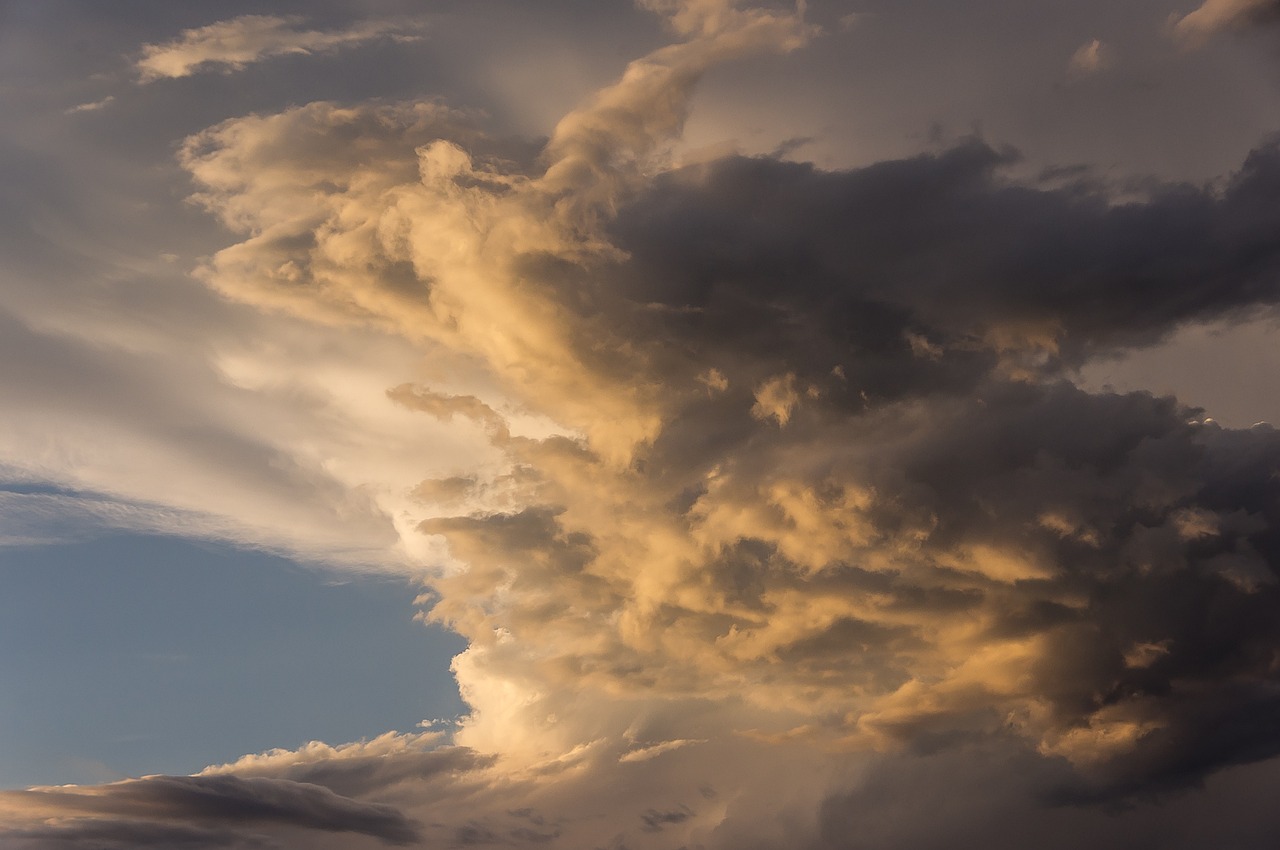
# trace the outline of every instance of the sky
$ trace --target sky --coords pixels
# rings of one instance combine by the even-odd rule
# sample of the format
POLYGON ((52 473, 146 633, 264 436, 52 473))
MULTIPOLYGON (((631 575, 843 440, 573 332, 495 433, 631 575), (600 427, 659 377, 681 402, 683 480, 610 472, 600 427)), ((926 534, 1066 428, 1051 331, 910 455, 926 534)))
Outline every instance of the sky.
POLYGON ((1280 6, 1272 0, 962 0, 340 0, 179 4, 150 0, 0 0, 0 619, 0 844, 20 850, 558 847, 609 850, 855 850, 1272 847, 1280 822, 1269 792, 1280 773, 1280 431, 1280 54, 1280 6))

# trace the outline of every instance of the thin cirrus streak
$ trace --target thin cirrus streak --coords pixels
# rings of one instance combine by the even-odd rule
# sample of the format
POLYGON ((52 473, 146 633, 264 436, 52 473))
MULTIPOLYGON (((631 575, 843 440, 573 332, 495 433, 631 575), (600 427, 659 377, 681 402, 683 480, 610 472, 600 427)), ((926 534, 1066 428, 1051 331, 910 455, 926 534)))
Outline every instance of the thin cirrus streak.
MULTIPOLYGON (((454 563, 430 578, 424 614, 470 641, 453 668, 471 712, 448 743, 431 734, 262 754, 185 778, 155 777, 80 791, 38 789, 2 796, 16 847, 70 847, 111 818, 169 842, 180 824, 253 826, 189 839, 196 846, 255 846, 273 839, 319 847, 418 842, 425 846, 772 847, 940 846, 946 828, 878 821, 885 789, 921 788, 964 809, 940 820, 978 824, 990 847, 1022 846, 1033 813, 1052 826, 1070 804, 1125 803, 1214 781, 1227 766, 1250 765, 1265 777, 1280 746, 1277 701, 1280 436, 1270 426, 1225 430, 1169 397, 1085 392, 1067 378, 1089 360, 1161 341, 1187 322, 1219 319, 1280 301, 1280 145, 1262 143, 1220 187, 1150 184, 1137 202, 1086 184, 1049 189, 1008 176, 1017 155, 971 138, 939 152, 837 172, 769 157, 725 157, 679 168, 670 160, 700 75, 733 57, 800 50, 816 34, 800 15, 707 1, 651 4, 683 39, 647 55, 560 122, 544 146, 488 136, 468 114, 431 102, 344 106, 323 102, 225 121, 185 140, 178 158, 198 186, 195 200, 241 238, 197 271, 204 283, 233 300, 326 326, 371 328, 479 364, 494 392, 485 398, 409 380, 384 389, 387 400, 427 420, 468 422, 483 433, 501 462, 419 482, 415 521, 399 524, 406 552, 443 538, 454 563), (511 430, 509 411, 527 410, 558 424, 550 436, 511 430), (978 803, 965 777, 985 782, 995 803, 978 803)), ((1152 824, 1140 807, 1110 822, 1086 805, 1048 846, 1121 845, 1152 824)), ((1188 829, 1168 846, 1194 846, 1204 835, 1188 829)))

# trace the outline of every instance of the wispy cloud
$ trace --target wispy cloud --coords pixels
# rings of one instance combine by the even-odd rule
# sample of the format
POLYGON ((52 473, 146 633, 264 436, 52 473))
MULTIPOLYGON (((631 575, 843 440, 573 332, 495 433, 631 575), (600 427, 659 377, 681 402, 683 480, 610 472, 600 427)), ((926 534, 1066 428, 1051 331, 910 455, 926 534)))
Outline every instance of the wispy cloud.
POLYGON ((109 95, 97 101, 83 103, 66 109, 66 114, 71 114, 98 111, 107 107, 115 100, 114 96, 109 95))
POLYGON ((363 22, 347 28, 327 31, 302 29, 302 18, 265 15, 245 15, 225 21, 183 31, 178 39, 163 43, 144 45, 135 66, 143 83, 159 79, 184 77, 204 71, 236 72, 256 62, 283 55, 329 52, 383 38, 410 39, 419 37, 420 27, 383 21, 363 22))
POLYGON ((618 758, 620 762, 635 762, 646 761, 681 748, 694 744, 705 743, 705 740, 694 740, 679 739, 648 745, 639 746, 628 751, 618 758))

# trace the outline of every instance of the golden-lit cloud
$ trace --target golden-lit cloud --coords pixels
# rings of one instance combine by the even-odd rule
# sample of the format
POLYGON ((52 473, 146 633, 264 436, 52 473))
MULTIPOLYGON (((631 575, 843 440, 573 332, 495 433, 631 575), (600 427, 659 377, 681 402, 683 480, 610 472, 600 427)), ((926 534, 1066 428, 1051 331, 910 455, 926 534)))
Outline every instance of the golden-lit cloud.
MULTIPOLYGON (((1124 690, 1127 676, 1178 676, 1183 626, 1154 617, 1127 622, 1099 601, 1147 585, 1211 582, 1247 614, 1264 585, 1247 521, 1203 551, 1188 529, 1267 512, 1262 502, 1214 503, 1210 482, 1237 452, 1272 452, 1271 432, 1236 435, 1197 425, 1170 400, 1087 394, 1059 382, 1061 369, 1098 351, 1159 337, 1181 319, 1157 314, 1118 281, 1167 264, 1164 236, 1209 208, 1238 224, 1235 239, 1276 249, 1246 198, 1275 178, 1275 152, 1260 152, 1222 195, 1165 195, 1123 207, 1100 195, 1007 186, 995 175, 1012 158, 973 140, 944 153, 836 174, 771 159, 730 158, 676 169, 664 156, 685 121, 694 84, 713 64, 754 52, 789 52, 811 35, 798 16, 715 3, 656 4, 683 40, 649 54, 559 123, 543 148, 487 137, 471 115, 433 103, 307 106, 226 121, 187 140, 179 157, 200 188, 196 200, 244 239, 216 254, 199 273, 210 286, 238 301, 336 327, 370 327, 479 365, 489 396, 434 388, 429 381, 397 385, 387 397, 438 422, 473 422, 504 457, 502 469, 422 477, 417 525, 399 527, 411 552, 445 541, 451 565, 431 581, 430 618, 462 633, 471 643, 454 668, 472 712, 455 736, 460 744, 527 763, 624 735, 639 711, 668 725, 656 741, 706 740, 662 704, 731 702, 720 732, 769 739, 800 729, 813 745, 858 751, 906 744, 921 737, 1004 734, 1093 770, 1141 756, 1154 776, 1182 757, 1166 738, 1193 721, 1180 700, 1124 690), (520 409, 546 417, 561 429, 548 438, 512 435, 505 416, 520 409), (1131 220, 1153 234, 1146 243, 1113 238, 1131 220), (1061 256, 1078 256, 1090 273, 1077 277, 1061 256), (1172 646, 1167 654, 1135 654, 1134 646, 1172 646), (1059 675, 1067 646, 1078 671, 1059 675)), ((1215 236, 1179 244, 1205 276, 1185 278, 1187 309, 1203 316, 1253 296, 1215 236)))
MULTIPOLYGON (((251 814, 271 838, 343 830, 340 840, 493 846, 524 843, 609 847, 846 847, 841 799, 853 799, 874 835, 874 772, 906 783, 915 764, 944 764, 931 788, 967 785, 951 754, 968 749, 1018 766, 1047 797, 1110 801, 1189 785, 1280 751, 1276 712, 1280 437, 1274 429, 1224 430, 1166 396, 1085 392, 1066 379, 1092 358, 1157 342, 1184 324, 1278 303, 1280 146, 1264 144, 1218 186, 1156 185, 1138 202, 1093 186, 1045 187, 1010 176, 1016 154, 970 138, 935 152, 836 172, 776 157, 721 156, 678 167, 673 156, 699 79, 722 62, 797 50, 816 36, 801 12, 711 0, 646 0, 677 40, 638 59, 536 142, 486 133, 482 116, 434 101, 309 104, 225 120, 184 140, 177 158, 196 186, 193 200, 235 236, 196 270, 198 280, 261 322, 262 336, 217 349, 210 359, 230 396, 283 397, 310 415, 264 423, 260 456, 328 496, 284 512, 290 490, 254 506, 296 543, 331 516, 357 516, 375 551, 425 575, 421 616, 468 639, 452 668, 470 712, 450 736, 389 734, 364 743, 270 751, 184 777, 0 796, 28 844, 61 841, 50 820, 92 814, 172 828, 192 817, 205 827, 251 814), (379 340, 396 358, 357 354, 365 340, 379 340)), ((144 481, 130 490, 241 522, 249 510, 144 481)), ((1082 74, 1105 66, 1105 45, 1092 40, 1071 61, 1082 74)), ((215 37, 197 29, 182 38, 181 74, 215 37)), ((281 38, 285 20, 238 18, 239 26, 281 38)), ((293 48, 254 46, 217 61, 232 65, 293 48)))

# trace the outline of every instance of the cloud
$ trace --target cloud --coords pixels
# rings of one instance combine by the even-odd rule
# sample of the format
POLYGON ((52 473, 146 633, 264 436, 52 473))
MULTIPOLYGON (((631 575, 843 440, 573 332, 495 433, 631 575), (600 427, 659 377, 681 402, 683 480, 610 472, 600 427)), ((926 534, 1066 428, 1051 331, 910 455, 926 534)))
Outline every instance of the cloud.
MULTIPOLYGON (((426 770, 418 780, 407 767, 421 762, 413 747, 381 753, 379 769, 402 778, 378 792, 420 823, 421 846, 626 846, 649 849, 681 847, 830 850, 878 847, 906 850, 949 846, 957 841, 1000 849, 1035 845, 1066 850, 1083 840, 1104 849, 1130 847, 1157 837, 1163 847, 1188 850, 1225 840, 1238 847, 1266 847, 1277 825, 1274 809, 1264 804, 1277 770, 1275 761, 1231 770, 1210 778, 1198 794, 1111 809, 1065 804, 1054 796, 1073 781, 1068 767, 1002 737, 967 747, 861 755, 820 753, 800 747, 721 739, 640 762, 618 763, 615 748, 601 747, 568 760, 525 768, 503 760, 469 761, 449 746, 437 750, 436 766, 452 762, 450 771, 426 770)), ((337 848, 386 846, 378 839, 360 835, 211 817, 199 823, 109 816, 105 809, 92 819, 76 818, 12 829, 2 837, 24 850, 131 846, 337 848)), ((311 746, 305 759, 322 774, 342 771, 350 753, 328 761, 311 746)), ((282 751, 274 755, 280 770, 291 770, 282 751)), ((259 764, 260 775, 273 776, 271 765, 259 764)))
MULTIPOLYGON (((1148 183, 1139 199, 1098 184, 1049 187, 1016 179, 1017 153, 970 138, 944 150, 836 172, 773 157, 728 156, 676 168, 669 153, 689 114, 696 81, 722 61, 799 49, 814 34, 798 14, 718 2, 651 2, 679 39, 629 64, 621 78, 563 118, 545 144, 490 136, 474 115, 436 103, 311 104, 223 121, 184 140, 178 159, 196 185, 195 201, 235 234, 197 273, 213 291, 286 327, 341 339, 362 368, 321 387, 314 358, 285 369, 263 342, 216 358, 225 386, 294 399, 332 425, 297 440, 281 426, 227 454, 294 471, 326 510, 358 493, 356 514, 430 566, 422 614, 469 639, 453 667, 471 711, 448 744, 431 734, 252 755, 193 777, 158 777, 89 789, 39 789, 0 797, 29 818, 99 815, 123 824, 252 820, 264 830, 348 831, 391 842, 660 848, 942 846, 960 830, 991 840, 1006 813, 1025 835, 1096 836, 1098 846, 1133 846, 1099 828, 1099 808, 1275 771, 1280 591, 1280 431, 1223 429, 1171 397, 1088 392, 1067 379, 1093 359, 1157 343, 1187 324, 1250 315, 1280 301, 1280 144, 1264 141, 1231 176, 1212 186, 1148 183), (353 340, 395 340, 439 369, 375 369, 353 340), (468 429, 470 454, 422 451, 447 427, 468 429), (919 813, 946 803, 945 832, 919 813), (518 416, 552 424, 521 431, 518 416)), ((295 540, 330 516, 318 509, 291 527, 295 540)), ((1158 803, 1124 822, 1149 836, 1158 803)))
POLYGON ((332 747, 319 742, 312 742, 296 751, 278 750, 243 757, 233 763, 211 766, 200 772, 200 776, 272 777, 326 788, 344 797, 363 798, 406 782, 419 786, 436 778, 447 781, 491 764, 493 759, 462 748, 443 747, 440 734, 402 735, 387 733, 370 741, 332 747))
POLYGON ((145 45, 135 64, 141 82, 150 82, 160 79, 185 77, 196 73, 218 70, 224 72, 237 71, 257 62, 283 55, 329 52, 387 37, 399 39, 416 38, 417 28, 389 22, 363 22, 346 29, 326 31, 300 29, 302 18, 268 15, 243 15, 229 20, 183 31, 179 38, 169 42, 145 45))
MULTIPOLYGON (((36 788, 25 791, 0 792, 0 807, 29 820, 80 818, 102 813, 119 819, 113 828, 118 832, 138 832, 138 844, 155 843, 156 826, 167 822, 225 824, 261 823, 328 832, 349 832, 372 836, 388 844, 406 845, 419 839, 417 827, 394 807, 355 801, 320 786, 275 778, 210 775, 189 777, 156 776, 93 787, 36 788)), ((70 842, 72 834, 81 842, 101 831, 101 825, 87 820, 83 828, 64 828, 50 832, 20 833, 14 837, 70 842)), ((230 844, 231 838, 213 828, 215 840, 230 844)), ((196 835, 190 841, 211 843, 209 835, 196 835)), ((161 834, 174 831, 170 824, 160 828, 161 834)))
POLYGON ((331 322, 370 322, 494 361, 501 380, 515 375, 563 401, 569 427, 603 423, 597 412, 606 409, 616 436, 595 435, 618 453, 653 429, 654 419, 636 409, 650 401, 632 389, 621 393, 602 371, 627 369, 626 345, 612 364, 585 357, 586 350, 603 351, 604 339, 566 338, 558 331, 560 308, 521 283, 522 264, 561 264, 566 272, 612 253, 596 234, 601 217, 625 198, 682 127, 696 81, 713 65, 750 53, 790 51, 802 45, 809 32, 794 16, 726 8, 713 15, 709 5, 698 35, 630 63, 621 80, 560 121, 543 151, 485 140, 459 113, 429 103, 349 108, 319 102, 274 116, 233 119, 186 140, 180 159, 203 190, 196 198, 232 228, 255 236, 218 253, 202 274, 211 285, 230 297, 331 322), (350 224, 316 242, 316 225, 336 214, 350 224), (355 132, 367 141, 358 153, 341 139, 355 132), (370 258, 386 286, 368 288, 370 258))
POLYGON ((799 402, 799 395, 796 388, 794 374, 789 373, 783 376, 779 376, 766 380, 757 390, 755 394, 756 403, 752 408, 752 415, 761 420, 774 419, 780 427, 785 426, 790 419, 792 411, 799 402))
POLYGON ((629 762, 646 761, 680 748, 694 744, 706 743, 702 740, 686 740, 678 739, 644 746, 640 746, 625 753, 619 758, 619 762, 629 762))
POLYGON ((1068 70, 1074 74, 1081 75, 1093 74, 1106 68, 1111 64, 1111 49, 1101 41, 1096 38, 1084 44, 1074 52, 1068 63, 1068 70))
POLYGON ((69 539, 106 526, 163 534, 197 534, 323 562, 414 572, 443 558, 426 539, 396 532, 396 523, 419 523, 424 507, 412 491, 432 467, 446 475, 459 463, 469 472, 497 457, 483 429, 460 422, 434 424, 386 396, 420 354, 417 348, 379 333, 322 331, 276 317, 259 321, 212 304, 163 328, 130 332, 131 307, 126 301, 119 316, 106 309, 83 325, 64 310, 37 307, 21 318, 0 312, 4 350, 13 366, 0 379, 11 405, 3 411, 5 482, 42 482, 53 489, 8 493, 3 535, 10 538, 69 539), (426 547, 414 552, 399 549, 406 539, 426 547))
POLYGON ((934 753, 879 761, 844 790, 823 802, 816 834, 792 845, 810 850, 840 850, 870 848, 908 850, 963 845, 1009 850, 1033 845, 1060 850, 1086 845, 1107 848, 1137 847, 1149 842, 1172 848, 1196 848, 1221 842, 1240 847, 1264 847, 1278 819, 1254 809, 1262 792, 1256 783, 1268 783, 1276 772, 1275 761, 1213 778, 1195 795, 1116 808, 1063 806, 1046 802, 1047 790, 1064 781, 1060 766, 1026 753, 999 747, 934 753))
POLYGON ((185 512, 159 505, 133 503, 117 498, 109 498, 94 494, 32 493, 0 490, 0 545, 29 545, 33 543, 63 541, 80 538, 109 529, 148 533, 171 533, 176 527, 185 527, 200 536, 215 539, 238 540, 241 530, 234 524, 217 517, 185 512))
MULTIPOLYGON (((762 834, 780 835, 762 789, 741 786, 735 777, 750 776, 768 748, 749 741, 707 743, 685 749, 673 748, 660 758, 621 762, 622 747, 604 743, 530 763, 499 757, 480 758, 464 749, 438 745, 431 750, 403 736, 327 750, 309 744, 293 758, 282 750, 254 759, 252 764, 220 766, 215 777, 151 777, 139 782, 166 786, 220 788, 231 781, 260 795, 263 808, 275 802, 276 788, 303 789, 318 800, 351 800, 287 778, 304 769, 319 780, 346 783, 363 802, 357 810, 333 802, 321 816, 308 807, 304 814, 260 817, 257 809, 241 810, 239 799, 227 806, 203 801, 198 810, 172 800, 150 801, 145 809, 113 785, 72 789, 46 789, 0 794, 0 808, 7 823, 26 820, 0 836, 62 839, 54 848, 88 846, 101 835, 138 836, 140 841, 188 828, 190 847, 253 846, 328 848, 369 848, 400 840, 397 825, 412 819, 419 846, 634 846, 640 848, 676 847, 692 841, 715 847, 715 830, 729 810, 762 824, 762 834), (369 822, 371 813, 403 812, 403 819, 369 822), (92 814, 86 814, 82 803, 67 797, 94 798, 92 814), (46 818, 59 818, 55 830, 46 818)), ((810 763, 808 774, 793 755, 776 754, 772 775, 789 782, 809 801, 818 790, 810 763)))
POLYGON ((1200 46, 1212 36, 1222 31, 1268 20, 1274 17, 1279 8, 1273 0, 1207 0, 1192 12, 1180 16, 1175 14, 1170 19, 1173 36, 1188 46, 1200 46))
POLYGON ((1275 431, 1224 432, 1167 398, 1085 393, 1062 379, 1093 356, 1156 343, 1182 325, 1275 304, 1280 253, 1273 197, 1280 182, 1280 149, 1265 143, 1220 187, 1152 184, 1141 200, 1122 200, 1100 186, 1035 187, 1007 176, 1017 154, 971 139, 938 153, 834 172, 768 157, 728 157, 673 170, 662 150, 680 132, 695 80, 714 63, 750 52, 789 51, 808 36, 796 18, 716 4, 662 7, 685 40, 632 63, 620 81, 562 120, 541 152, 484 136, 460 113, 432 104, 307 107, 228 121, 186 141, 181 155, 207 209, 244 237, 201 271, 208 284, 243 302, 336 325, 370 325, 483 362, 495 393, 488 397, 403 385, 391 397, 429 417, 484 422, 508 464, 487 486, 503 488, 508 503, 420 521, 415 533, 445 540, 458 566, 432 581, 431 617, 471 641, 454 666, 472 713, 456 737, 475 751, 528 759, 618 738, 641 713, 654 724, 643 740, 707 740, 675 707, 690 699, 720 705, 719 733, 854 751, 958 746, 999 734, 1072 766, 1099 799, 1191 784, 1217 769, 1273 756, 1280 739, 1269 723, 1275 593, 1271 465, 1280 452, 1275 431), (553 438, 513 437, 501 428, 499 409, 533 409, 563 427, 553 438), (1184 535, 1188 515, 1211 517, 1212 536, 1184 535), (1143 644, 1167 648, 1143 666, 1125 662, 1143 644), (1240 729, 1205 745, 1209 728, 1240 729))
POLYGON ((995 355, 1022 371, 1078 361, 1106 350, 1147 345, 1181 324, 1276 300, 1269 270, 1276 257, 1267 214, 1257 201, 1280 175, 1276 146, 1268 142, 1254 151, 1222 190, 1181 185, 1154 186, 1146 201, 1123 203, 1083 186, 1051 191, 1016 185, 1001 174, 1017 157, 972 139, 944 152, 839 173, 763 158, 730 158, 658 176, 646 194, 621 210, 612 232, 632 259, 620 272, 636 299, 686 312, 685 326, 705 329, 704 345, 797 351, 803 336, 822 326, 796 379, 824 377, 848 352, 823 347, 844 322, 861 352, 877 354, 847 374, 851 384, 879 392, 907 391, 900 374, 873 379, 873 362, 954 383, 965 368, 982 375, 991 365, 980 360, 995 355), (901 357, 913 337, 947 353, 941 359, 901 357), (734 289, 714 285, 710 269, 735 281, 734 289), (723 321, 732 311, 741 322, 723 321))
POLYGON ((209 848, 229 848, 233 850, 255 850, 280 846, 266 837, 226 829, 160 824, 149 821, 105 820, 73 820, 56 824, 0 831, 0 837, 15 850, 127 850, 131 848, 178 848, 182 850, 205 850, 209 848))
POLYGON ((65 110, 66 114, 74 114, 86 112, 98 111, 103 109, 110 105, 114 100, 114 96, 109 95, 97 101, 83 103, 69 108, 65 110))

